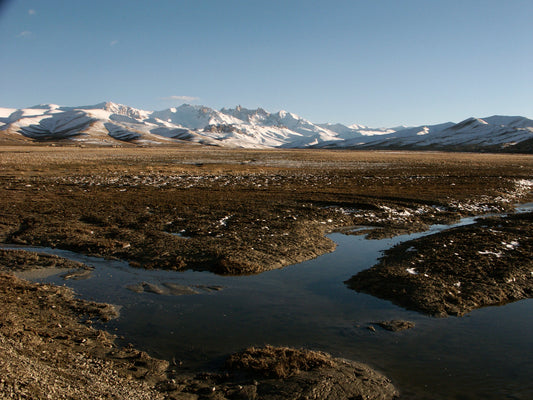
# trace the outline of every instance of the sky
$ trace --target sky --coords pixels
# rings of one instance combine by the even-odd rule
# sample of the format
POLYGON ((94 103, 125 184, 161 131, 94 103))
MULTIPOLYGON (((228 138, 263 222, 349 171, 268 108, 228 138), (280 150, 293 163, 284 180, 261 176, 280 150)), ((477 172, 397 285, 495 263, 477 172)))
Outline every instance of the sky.
POLYGON ((122 0, 0 0, 0 107, 22 108, 45 103, 78 106, 110 101, 148 110, 160 110, 186 103, 219 108, 240 105, 249 108, 261 107, 269 111, 287 110, 314 122, 355 123, 376 127, 431 124, 449 121, 458 122, 471 116, 484 117, 497 114, 533 116, 533 0, 323 0, 154 0, 150 1, 122 0))

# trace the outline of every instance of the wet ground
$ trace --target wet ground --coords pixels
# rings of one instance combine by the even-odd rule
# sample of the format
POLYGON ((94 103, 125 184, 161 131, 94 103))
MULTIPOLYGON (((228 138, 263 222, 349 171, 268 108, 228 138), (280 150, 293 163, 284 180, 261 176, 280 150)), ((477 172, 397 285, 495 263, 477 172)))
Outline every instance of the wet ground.
MULTIPOLYGON (((530 326, 531 300, 477 310, 462 318, 434 319, 350 289, 343 282, 377 263, 382 251, 418 236, 404 235, 468 216, 513 209, 513 203, 531 198, 533 160, 529 156, 497 155, 303 151, 259 152, 186 149, 71 149, 21 148, 1 150, 0 197, 5 206, 0 213, 0 236, 4 243, 56 247, 56 251, 94 267, 93 271, 72 271, 69 281, 60 277, 40 278, 71 286, 84 298, 121 305, 121 317, 105 324, 110 330, 149 354, 167 360, 180 374, 218 370, 230 354, 248 347, 269 344, 321 350, 340 357, 367 363, 392 379, 404 398, 452 399, 499 398, 527 399, 533 392, 527 372, 533 368, 526 349, 531 349, 530 326), (395 333, 381 327, 379 323, 398 320, 413 322, 415 327, 395 333), (327 233, 346 228, 351 235, 327 233), (167 269, 171 271, 147 270, 138 267, 167 269), (59 249, 75 250, 78 254, 64 253, 59 249), (88 258, 78 253, 108 257, 88 258)), ((516 259, 518 264, 528 261, 528 249, 516 259)))
POLYGON ((435 316, 463 315, 477 308, 494 305, 500 305, 523 299, 533 297, 533 213, 526 213, 483 218, 474 224, 450 229, 442 233, 408 241, 387 250, 377 265, 370 269, 359 273, 346 282, 352 289, 390 300, 399 305, 435 316))
MULTIPOLYGON (((466 219, 460 223, 468 225, 447 230, 442 226, 436 226, 426 234, 405 235, 391 239, 369 240, 361 236, 334 234, 329 236, 337 243, 337 251, 307 262, 255 276, 225 277, 203 272, 188 272, 148 271, 132 268, 121 262, 90 258, 66 252, 57 252, 94 266, 93 278, 83 281, 67 282, 85 297, 122 305, 120 318, 106 324, 137 347, 177 364, 179 371, 209 370, 216 371, 222 366, 227 355, 249 346, 268 344, 322 350, 336 356, 365 362, 391 378, 402 394, 403 398, 432 399, 484 398, 489 399, 514 398, 525 399, 533 393, 528 371, 533 367, 526 351, 533 346, 529 333, 533 326, 528 316, 533 310, 531 300, 473 311, 467 317, 438 319, 403 309, 387 301, 351 290, 343 282, 359 271, 364 271, 376 264, 383 251, 397 244, 405 246, 413 241, 433 240, 457 229, 474 229, 473 219, 466 219), (175 294, 153 290, 139 293, 128 288, 140 282, 155 288, 179 287, 183 290, 175 294), (412 328, 393 333, 380 325, 401 319, 412 328), (183 288, 189 288, 196 293, 184 294, 183 288)), ((66 282, 57 275, 46 280, 59 284, 66 282)), ((469 240, 470 247, 480 244, 469 240)), ((494 221, 494 216, 482 223, 494 221)))
MULTIPOLYGON (((50 277, 59 276, 71 282, 72 271, 79 271, 80 263, 40 252, 17 249, 0 251, 0 265, 5 272, 0 272, 0 301, 3 312, 0 318, 0 369, 0 395, 17 399, 27 398, 132 399, 266 399, 275 400, 308 398, 338 400, 349 398, 384 400, 396 398, 397 392, 390 380, 363 364, 336 358, 321 352, 269 346, 251 348, 228 356, 226 363, 210 370, 181 368, 182 362, 157 360, 130 345, 117 347, 116 336, 94 328, 104 326, 110 329, 109 320, 117 317, 122 306, 85 301, 75 298, 72 291, 60 285, 36 284, 15 278, 12 274, 40 280, 44 279, 42 272, 49 272, 50 277), (22 268, 17 267, 24 258, 26 262, 22 268)), ((187 296, 182 292, 161 292, 154 290, 147 293, 159 296, 187 296)), ((145 339, 158 346, 157 338, 144 335, 145 339)), ((138 316, 128 320, 139 326, 138 316)), ((86 275, 89 282, 99 284, 86 275)), ((177 285, 162 285, 173 289, 177 285)), ((106 276, 111 280, 110 268, 106 276)), ((100 270, 96 264, 93 271, 100 270)), ((72 257, 76 254, 62 254, 72 257)))
POLYGON ((92 255, 126 259, 146 268, 208 270, 221 274, 254 274, 300 262, 334 250, 335 244, 324 235, 340 228, 361 225, 379 226, 375 238, 425 230, 429 225, 452 222, 462 216, 505 211, 530 191, 533 162, 531 156, 392 152, 309 151, 252 151, 200 148, 194 146, 177 149, 92 149, 36 147, 0 148, 0 200, 4 206, 0 213, 0 241, 61 248, 92 255))

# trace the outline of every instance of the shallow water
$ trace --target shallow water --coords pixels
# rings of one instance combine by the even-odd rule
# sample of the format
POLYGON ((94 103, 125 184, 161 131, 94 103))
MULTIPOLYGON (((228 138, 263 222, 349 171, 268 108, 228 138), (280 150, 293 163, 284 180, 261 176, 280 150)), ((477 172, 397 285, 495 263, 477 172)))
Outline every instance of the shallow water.
MULTIPOLYGON (((343 282, 358 272, 375 264, 382 251, 399 242, 422 236, 417 234, 381 240, 368 240, 361 236, 348 236, 337 233, 328 236, 339 245, 335 252, 287 268, 244 277, 223 277, 204 272, 148 271, 129 267, 127 263, 84 256, 66 251, 46 249, 46 251, 93 265, 95 269, 91 280, 65 281, 56 275, 38 280, 72 286, 83 298, 122 305, 120 318, 107 324, 107 328, 126 337, 127 341, 155 356, 183 362, 183 368, 215 368, 226 355, 252 345, 272 344, 307 348, 326 351, 333 355, 367 363, 391 378, 406 398, 431 399, 533 399, 533 335, 533 300, 526 300, 504 306, 479 309, 461 318, 436 319, 402 309, 386 301, 348 289, 343 282), (168 282, 184 285, 222 285, 224 290, 211 292, 200 290, 197 295, 167 296, 150 293, 134 293, 124 287, 144 281, 156 284, 168 282), (415 329, 393 333, 377 328, 374 333, 367 328, 370 322, 389 319, 406 319, 416 323, 415 329)), ((444 226, 434 226, 426 234, 442 230, 444 226)), ((472 223, 473 219, 464 219, 460 224, 472 223)))

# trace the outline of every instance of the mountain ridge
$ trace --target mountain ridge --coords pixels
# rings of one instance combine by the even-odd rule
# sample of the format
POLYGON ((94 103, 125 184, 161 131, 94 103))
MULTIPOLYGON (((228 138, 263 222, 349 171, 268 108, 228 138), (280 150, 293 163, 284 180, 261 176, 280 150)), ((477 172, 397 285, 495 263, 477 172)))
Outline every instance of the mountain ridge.
POLYGON ((373 128, 358 124, 346 125, 335 123, 314 123, 293 113, 283 110, 273 113, 262 108, 250 109, 240 106, 217 110, 206 106, 185 104, 159 111, 148 111, 113 102, 103 102, 93 105, 71 107, 54 104, 41 104, 26 108, 0 108, 0 138, 12 140, 48 141, 61 140, 99 145, 111 145, 125 142, 141 145, 161 145, 188 142, 210 145, 249 148, 324 148, 347 149, 385 149, 517 152, 533 153, 533 120, 519 116, 495 115, 483 118, 471 117, 457 123, 451 122, 413 127, 373 128))

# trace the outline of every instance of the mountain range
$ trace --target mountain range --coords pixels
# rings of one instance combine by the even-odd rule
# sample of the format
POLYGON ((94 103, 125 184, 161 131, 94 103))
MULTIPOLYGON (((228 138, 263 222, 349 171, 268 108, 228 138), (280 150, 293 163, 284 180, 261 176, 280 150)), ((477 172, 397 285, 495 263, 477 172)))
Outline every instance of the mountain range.
POLYGON ((328 148, 428 150, 507 152, 533 153, 533 120, 518 116, 493 116, 485 118, 470 118, 458 123, 450 122, 415 127, 371 128, 363 125, 315 124, 293 113, 282 111, 271 113, 261 108, 249 109, 240 106, 218 110, 203 106, 186 104, 161 111, 148 111, 110 102, 106 102, 90 106, 70 107, 47 104, 22 109, 0 108, 0 140, 4 143, 27 141, 65 141, 83 144, 114 145, 126 142, 139 145, 161 145, 188 142, 212 145, 247 148, 328 148))

